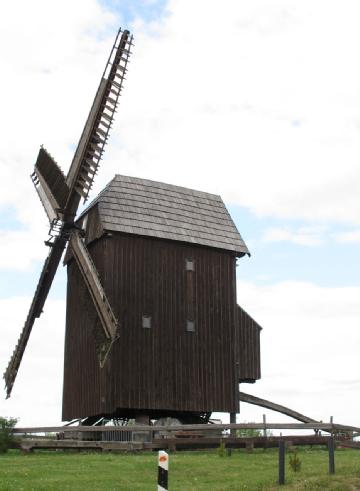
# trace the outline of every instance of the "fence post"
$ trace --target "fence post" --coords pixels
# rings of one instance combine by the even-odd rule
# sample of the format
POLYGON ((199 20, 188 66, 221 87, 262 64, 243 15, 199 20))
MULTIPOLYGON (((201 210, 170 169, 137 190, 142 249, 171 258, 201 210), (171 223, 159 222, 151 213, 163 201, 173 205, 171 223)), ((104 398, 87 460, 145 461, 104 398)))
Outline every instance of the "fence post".
POLYGON ((329 474, 335 474, 335 468, 334 449, 334 437, 332 434, 329 438, 328 442, 329 462, 329 474))
POLYGON ((266 421, 266 416, 267 415, 263 414, 263 426, 264 424, 263 432, 263 436, 266 437, 267 437, 266 421))
POLYGON ((278 482, 280 486, 285 484, 285 442, 282 438, 279 441, 279 478, 278 482))
POLYGON ((164 451, 159 451, 158 454, 158 485, 157 490, 160 491, 167 491, 168 489, 168 470, 169 458, 168 454, 164 451))

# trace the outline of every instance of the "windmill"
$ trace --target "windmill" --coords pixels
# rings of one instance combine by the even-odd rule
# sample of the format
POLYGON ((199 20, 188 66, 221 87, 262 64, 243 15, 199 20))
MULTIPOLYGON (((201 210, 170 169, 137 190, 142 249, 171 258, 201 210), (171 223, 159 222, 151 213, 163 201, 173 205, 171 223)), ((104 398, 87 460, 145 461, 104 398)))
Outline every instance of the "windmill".
POLYGON ((41 313, 64 250, 68 243, 64 261, 68 272, 62 419, 68 421, 78 419, 94 424, 101 419, 128 421, 133 418, 142 422, 165 417, 175 417, 182 422, 207 422, 212 412, 228 412, 234 416, 239 408, 239 383, 253 383, 260 378, 260 326, 236 304, 236 260, 249 252, 220 196, 200 191, 134 177, 116 175, 82 213, 75 217, 81 198, 87 199, 106 144, 123 83, 133 38, 129 31, 119 30, 67 176, 63 174, 56 162, 44 148, 40 148, 32 179, 50 221, 49 254, 45 262, 25 324, 4 376, 7 394, 9 398, 35 320, 41 313))
POLYGON ((34 322, 41 314, 64 250, 68 242, 71 248, 98 315, 102 328, 101 332, 97 334, 99 365, 103 366, 113 343, 117 336, 117 321, 85 244, 82 239, 82 231, 74 223, 81 198, 87 200, 107 142, 121 92, 133 39, 129 31, 119 29, 80 139, 67 175, 65 176, 55 161, 45 149, 41 147, 31 177, 48 217, 50 224, 49 238, 45 243, 50 249, 42 270, 26 321, 4 375, 7 397, 10 396, 34 322))

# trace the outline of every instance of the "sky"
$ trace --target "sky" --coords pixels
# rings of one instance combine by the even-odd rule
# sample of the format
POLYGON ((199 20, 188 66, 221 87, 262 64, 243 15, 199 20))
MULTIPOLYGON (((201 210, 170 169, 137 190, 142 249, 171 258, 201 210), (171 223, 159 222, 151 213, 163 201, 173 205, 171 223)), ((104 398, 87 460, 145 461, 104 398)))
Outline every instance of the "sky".
MULTIPOLYGON (((242 385, 240 390, 287 406, 316 419, 360 426, 358 352, 360 341, 360 268, 358 258, 360 237, 360 73, 358 61, 360 3, 354 0, 223 0, 220 4, 212 0, 84 0, 59 2, 14 0, 0 7, 0 54, 2 62, 0 165, 1 176, 0 209, 0 372, 4 371, 26 317, 47 250, 42 241, 47 239, 48 223, 29 176, 42 143, 66 172, 69 166, 119 25, 134 33, 135 44, 115 124, 91 197, 95 196, 116 173, 146 178, 221 194, 252 255, 238 260, 237 277, 238 302, 261 325, 262 379, 254 385, 242 385)), ((60 424, 61 410, 66 279, 66 269, 60 267, 41 319, 36 321, 10 400, 0 397, 0 415, 20 418, 20 425, 60 424)), ((270 422, 286 422, 287 417, 242 403, 237 421, 260 421, 264 412, 270 422)))

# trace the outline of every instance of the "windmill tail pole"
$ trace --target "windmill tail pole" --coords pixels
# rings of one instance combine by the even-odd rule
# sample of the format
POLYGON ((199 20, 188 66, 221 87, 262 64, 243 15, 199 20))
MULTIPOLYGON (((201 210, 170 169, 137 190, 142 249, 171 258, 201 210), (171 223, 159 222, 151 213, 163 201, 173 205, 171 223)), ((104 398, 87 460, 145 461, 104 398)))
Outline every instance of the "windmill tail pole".
POLYGON ((316 423, 319 422, 289 408, 272 402, 240 391, 239 394, 239 399, 240 401, 259 406, 275 411, 276 411, 293 418, 301 422, 306 423, 316 423))

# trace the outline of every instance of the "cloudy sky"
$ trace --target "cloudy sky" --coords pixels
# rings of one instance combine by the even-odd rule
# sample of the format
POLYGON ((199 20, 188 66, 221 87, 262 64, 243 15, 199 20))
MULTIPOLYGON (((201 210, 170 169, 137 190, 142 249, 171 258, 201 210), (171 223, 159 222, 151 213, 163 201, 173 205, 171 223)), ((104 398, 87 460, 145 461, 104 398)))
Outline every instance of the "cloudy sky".
MULTIPOLYGON (((153 179, 221 194, 253 256, 238 262, 238 301, 262 326, 262 380, 253 386, 241 386, 244 391, 289 406, 312 417, 359 425, 360 379, 357 360, 360 343, 360 269, 358 255, 360 244, 360 75, 358 59, 360 4, 354 0, 225 0, 220 4, 212 0, 64 0, 60 2, 15 0, 0 6, 0 53, 2 66, 0 164, 1 177, 0 212, 0 369, 2 373, 22 328, 46 253, 47 220, 29 177, 41 143, 67 171, 115 35, 120 25, 133 31, 136 43, 112 136, 92 194, 93 197, 116 173, 153 179)), ((0 415, 19 416, 23 425, 59 423, 61 418, 62 366, 64 327, 66 274, 61 266, 42 316, 36 323, 10 400, 0 399, 0 415)), ((242 404, 239 421, 260 420, 264 410, 242 404)), ((285 421, 285 417, 268 412, 268 420, 285 421)))

